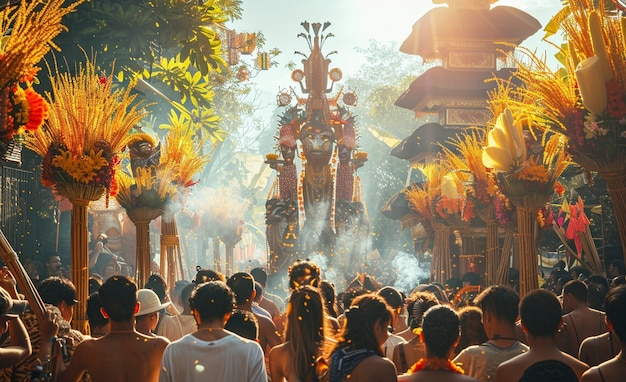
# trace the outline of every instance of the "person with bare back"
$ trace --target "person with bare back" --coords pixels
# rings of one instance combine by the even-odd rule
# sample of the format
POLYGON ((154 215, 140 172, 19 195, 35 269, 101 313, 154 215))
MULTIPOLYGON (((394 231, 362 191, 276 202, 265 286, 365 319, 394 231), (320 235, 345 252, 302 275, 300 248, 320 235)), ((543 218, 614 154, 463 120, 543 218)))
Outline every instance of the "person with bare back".
POLYGON ((500 364, 496 371, 494 381, 498 382, 507 381, 532 381, 545 380, 565 382, 578 382, 583 374, 589 367, 584 363, 564 352, 560 351, 557 345, 559 331, 563 326, 563 321, 561 313, 561 305, 556 295, 550 291, 539 289, 527 294, 521 301, 519 309, 522 327, 528 338, 529 350, 500 364))
POLYGON ((117 381, 158 382, 161 360, 168 341, 162 337, 150 337, 135 331, 135 315, 140 307, 137 301, 137 287, 132 281, 123 276, 113 276, 106 281, 98 291, 102 301, 102 314, 111 320, 111 333, 99 338, 85 340, 78 346, 68 367, 60 372, 59 381, 78 381, 85 372, 89 372, 93 382, 117 381))

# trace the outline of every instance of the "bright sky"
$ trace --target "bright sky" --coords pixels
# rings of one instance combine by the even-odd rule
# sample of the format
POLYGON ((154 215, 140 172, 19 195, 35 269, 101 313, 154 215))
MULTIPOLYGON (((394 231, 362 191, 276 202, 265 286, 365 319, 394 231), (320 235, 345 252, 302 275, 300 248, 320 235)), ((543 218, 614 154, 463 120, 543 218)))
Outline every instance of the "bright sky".
MULTIPOLYGON (((386 0, 380 1, 366 0, 245 0, 243 19, 226 26, 241 32, 262 31, 267 40, 265 48, 268 50, 275 47, 283 52, 273 59, 278 62, 278 66, 253 78, 260 88, 274 95, 282 88, 292 85, 290 77, 291 71, 284 66, 291 61, 298 62, 303 58, 293 54, 296 50, 309 54, 305 39, 296 36, 305 30, 300 25, 301 21, 320 22, 330 21, 333 25, 326 31, 334 33, 335 37, 329 39, 324 46, 324 54, 336 49, 339 53, 331 56, 331 67, 340 67, 344 74, 344 80, 358 69, 363 60, 354 50, 354 47, 367 47, 370 40, 375 39, 382 42, 397 42, 398 46, 410 34, 413 24, 429 10, 436 6, 429 0, 386 0)), ((561 8, 561 0, 500 0, 491 6, 511 6, 523 10, 539 20, 542 26, 561 8)), ((550 49, 548 44, 539 42, 544 33, 540 31, 521 44, 540 53, 550 49)), ((242 56, 242 60, 251 60, 250 56, 242 56)))

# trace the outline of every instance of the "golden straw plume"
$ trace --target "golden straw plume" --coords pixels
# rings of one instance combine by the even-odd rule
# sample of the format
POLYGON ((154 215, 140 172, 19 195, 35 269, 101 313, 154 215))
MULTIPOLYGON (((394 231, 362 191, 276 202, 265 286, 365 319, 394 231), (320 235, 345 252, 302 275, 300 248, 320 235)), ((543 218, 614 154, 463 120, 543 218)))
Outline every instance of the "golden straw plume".
POLYGON ((34 68, 49 51, 51 47, 59 49, 51 40, 61 32, 68 29, 61 24, 62 17, 76 9, 84 0, 75 1, 64 7, 65 0, 21 0, 18 6, 6 6, 0 13, 0 33, 3 38, 0 48, 0 90, 4 88, 21 77, 33 75, 34 68))
POLYGON ((180 119, 173 115, 170 118, 171 127, 169 132, 165 138, 165 143, 163 153, 161 158, 161 162, 172 162, 177 164, 176 173, 175 177, 178 184, 184 186, 191 185, 194 178, 210 160, 210 153, 204 153, 204 145, 207 141, 207 138, 202 139, 198 137, 200 131, 194 130, 190 120, 182 115, 180 119))
POLYGON ((93 149, 96 142, 105 141, 110 145, 112 152, 119 152, 125 144, 126 137, 131 128, 143 118, 145 110, 142 102, 134 102, 137 95, 131 95, 132 84, 126 88, 119 88, 113 91, 113 77, 106 78, 99 76, 93 63, 87 62, 84 66, 80 64, 77 75, 73 76, 68 73, 60 73, 56 70, 56 75, 50 77, 53 93, 45 92, 50 104, 49 117, 45 126, 26 135, 26 146, 43 157, 53 142, 63 144, 76 158, 93 149))

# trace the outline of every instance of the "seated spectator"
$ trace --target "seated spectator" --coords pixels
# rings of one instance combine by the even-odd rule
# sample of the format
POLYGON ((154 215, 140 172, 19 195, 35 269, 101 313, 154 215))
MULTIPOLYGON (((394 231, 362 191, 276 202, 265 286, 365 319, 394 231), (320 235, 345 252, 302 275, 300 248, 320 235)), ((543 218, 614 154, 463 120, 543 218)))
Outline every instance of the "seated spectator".
POLYGON ((563 318, 564 323, 559 342, 559 348, 563 351, 577 358, 580 345, 583 340, 589 337, 604 333, 608 330, 605 321, 605 313, 588 307, 587 298, 587 287, 582 281, 576 280, 571 280, 563 286, 562 304, 564 313, 563 318))
POLYGON ((619 339, 621 352, 611 359, 596 366, 585 372, 582 377, 582 382, 614 382, 623 381, 626 374, 626 362, 623 357, 626 353, 626 286, 621 286, 610 290, 606 297, 605 301, 607 320, 607 324, 611 332, 615 333, 619 339))
POLYGON ((477 379, 482 382, 492 381, 498 366, 503 362, 527 351, 528 347, 517 340, 515 332, 515 323, 518 316, 519 296, 512 288, 504 286, 491 286, 482 292, 475 300, 476 305, 482 309, 482 321, 485 332, 489 340, 480 345, 471 346, 463 350, 453 361, 464 369, 467 375, 477 379))
POLYGON ((422 325, 422 330, 420 334, 426 348, 426 355, 410 367, 407 373, 398 377, 398 381, 411 382, 424 382, 428 381, 449 382, 468 382, 477 381, 476 379, 463 375, 464 371, 449 360, 460 337, 459 328, 459 320, 458 316, 454 310, 447 306, 440 305, 431 308, 425 313, 422 325))
POLYGON ((588 366, 570 355, 560 351, 557 345, 558 337, 558 331, 562 328, 563 324, 561 305, 556 295, 549 291, 539 289, 529 293, 521 300, 520 307, 521 325, 527 337, 530 347, 529 351, 521 354, 501 364, 496 371, 495 378, 496 382, 520 381, 526 370, 537 363, 548 360, 561 362, 568 366, 571 371, 570 376, 572 375, 576 378, 580 378, 583 372, 587 370, 588 366))
POLYGON ((191 309, 198 324, 198 330, 170 344, 166 349, 162 359, 159 382, 196 381, 208 381, 221 382, 242 381, 259 382, 268 381, 264 361, 263 352, 258 343, 240 337, 224 329, 224 325, 231 316, 235 301, 235 296, 228 286, 220 281, 210 281, 201 284, 193 291, 190 300, 191 309))

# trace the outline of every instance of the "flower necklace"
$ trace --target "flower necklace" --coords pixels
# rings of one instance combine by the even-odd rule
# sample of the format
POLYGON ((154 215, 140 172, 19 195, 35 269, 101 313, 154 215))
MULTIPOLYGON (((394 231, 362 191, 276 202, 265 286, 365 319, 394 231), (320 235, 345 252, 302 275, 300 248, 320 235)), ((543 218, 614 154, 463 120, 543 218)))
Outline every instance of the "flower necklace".
POLYGON ((413 365, 409 369, 407 373, 410 374, 423 370, 444 371, 450 371, 461 374, 464 374, 464 370, 460 367, 455 364, 449 359, 433 358, 422 358, 413 365))

